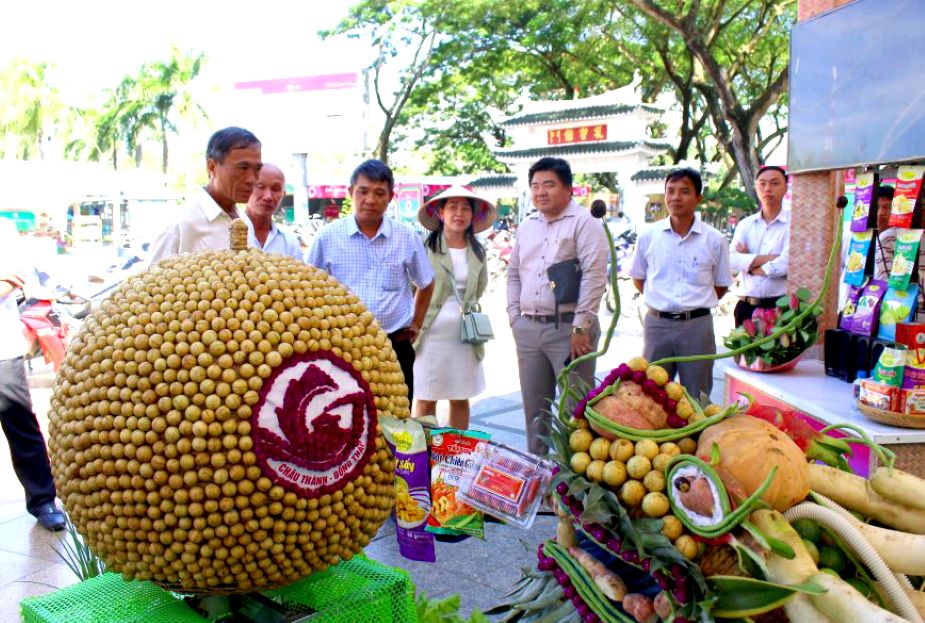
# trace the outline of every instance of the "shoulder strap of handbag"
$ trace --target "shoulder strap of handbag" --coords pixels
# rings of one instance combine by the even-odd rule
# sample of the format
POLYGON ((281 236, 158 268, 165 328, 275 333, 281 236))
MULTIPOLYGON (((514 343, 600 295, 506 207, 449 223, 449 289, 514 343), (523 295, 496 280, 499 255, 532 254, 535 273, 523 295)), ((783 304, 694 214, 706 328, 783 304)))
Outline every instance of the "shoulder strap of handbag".
POLYGON ((481 312, 480 305, 476 302, 468 309, 459 294, 458 288, 456 284, 456 277, 452 270, 444 264, 441 264, 448 273, 450 277, 450 285, 456 299, 460 307, 460 312, 462 316, 471 311, 481 312))

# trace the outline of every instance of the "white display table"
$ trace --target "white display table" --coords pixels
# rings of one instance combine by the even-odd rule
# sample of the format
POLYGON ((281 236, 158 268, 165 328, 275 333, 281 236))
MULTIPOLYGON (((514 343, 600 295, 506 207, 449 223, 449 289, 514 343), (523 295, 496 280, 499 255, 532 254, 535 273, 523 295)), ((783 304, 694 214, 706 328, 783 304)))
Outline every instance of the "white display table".
MULTIPOLYGON (((805 414, 826 425, 842 423, 854 425, 861 429, 877 443, 889 446, 897 455, 896 466, 925 477, 925 444, 925 430, 895 427, 875 422, 867 418, 853 406, 852 385, 825 375, 822 362, 810 360, 798 363, 796 367, 788 372, 765 374, 749 371, 732 364, 725 367, 725 396, 727 404, 734 400, 739 392, 746 392, 752 395, 758 403, 791 409, 805 414)), ((876 458, 860 446, 854 445, 856 455, 852 465, 856 472, 866 472, 876 464, 876 458)))

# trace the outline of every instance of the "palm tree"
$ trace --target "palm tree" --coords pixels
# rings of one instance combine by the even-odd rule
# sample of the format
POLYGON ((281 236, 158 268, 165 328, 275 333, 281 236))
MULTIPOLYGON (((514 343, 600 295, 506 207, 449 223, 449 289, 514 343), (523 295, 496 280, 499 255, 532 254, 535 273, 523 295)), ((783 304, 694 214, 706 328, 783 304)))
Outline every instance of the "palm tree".
POLYGON ((57 89, 48 82, 46 72, 51 68, 47 63, 34 63, 17 57, 0 75, 0 90, 4 94, 0 108, 0 136, 7 139, 11 138, 16 141, 16 156, 22 159, 28 159, 37 153, 39 159, 44 159, 44 145, 64 108, 57 89))
POLYGON ((205 58, 203 53, 182 53, 173 47, 170 59, 166 62, 160 61, 143 64, 135 86, 139 107, 130 111, 137 127, 152 129, 161 142, 162 152, 162 172, 166 174, 168 165, 168 133, 177 133, 177 122, 182 119, 206 118, 206 112, 193 99, 188 86, 199 73, 205 58))

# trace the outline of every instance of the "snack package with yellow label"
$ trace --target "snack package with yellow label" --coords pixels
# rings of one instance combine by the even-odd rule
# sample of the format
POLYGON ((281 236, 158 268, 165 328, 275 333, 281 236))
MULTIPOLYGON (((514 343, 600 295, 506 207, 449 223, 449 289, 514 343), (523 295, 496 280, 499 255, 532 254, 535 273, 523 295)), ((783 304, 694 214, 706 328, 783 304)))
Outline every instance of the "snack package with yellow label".
POLYGON ((897 178, 889 223, 890 227, 907 228, 911 226, 915 209, 921 199, 923 175, 925 171, 925 166, 917 166, 906 165, 898 167, 897 178))
POLYGON ((870 212, 871 205, 877 205, 876 193, 879 179, 877 173, 863 173, 857 175, 853 209, 850 227, 850 231, 859 233, 865 231, 869 228, 870 212))
POLYGON ((889 283, 891 287, 902 289, 908 286, 915 268, 922 236, 923 230, 919 229, 909 229, 899 231, 896 237, 894 255, 890 272, 889 283))
POLYGON ((401 555, 411 560, 426 562, 436 562, 434 536, 425 530, 426 521, 431 506, 429 464, 426 437, 421 424, 412 419, 400 419, 380 415, 379 420, 387 443, 396 461, 395 478, 395 508, 396 534, 401 555))
POLYGON ((852 234, 845 263, 844 277, 843 281, 849 285, 861 286, 864 281, 869 263, 871 244, 873 236, 873 231, 852 234))

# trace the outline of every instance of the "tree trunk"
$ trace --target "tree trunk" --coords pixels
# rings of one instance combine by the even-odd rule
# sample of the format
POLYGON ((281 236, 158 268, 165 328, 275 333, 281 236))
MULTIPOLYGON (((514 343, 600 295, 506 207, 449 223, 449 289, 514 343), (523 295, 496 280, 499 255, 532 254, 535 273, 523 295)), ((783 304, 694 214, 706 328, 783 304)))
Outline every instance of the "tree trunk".
POLYGON ((161 132, 162 140, 162 172, 165 176, 167 174, 168 160, 168 145, 166 131, 162 125, 162 134, 161 132))
POLYGON ((135 146, 134 155, 135 162, 136 168, 141 168, 143 153, 141 143, 135 146))

